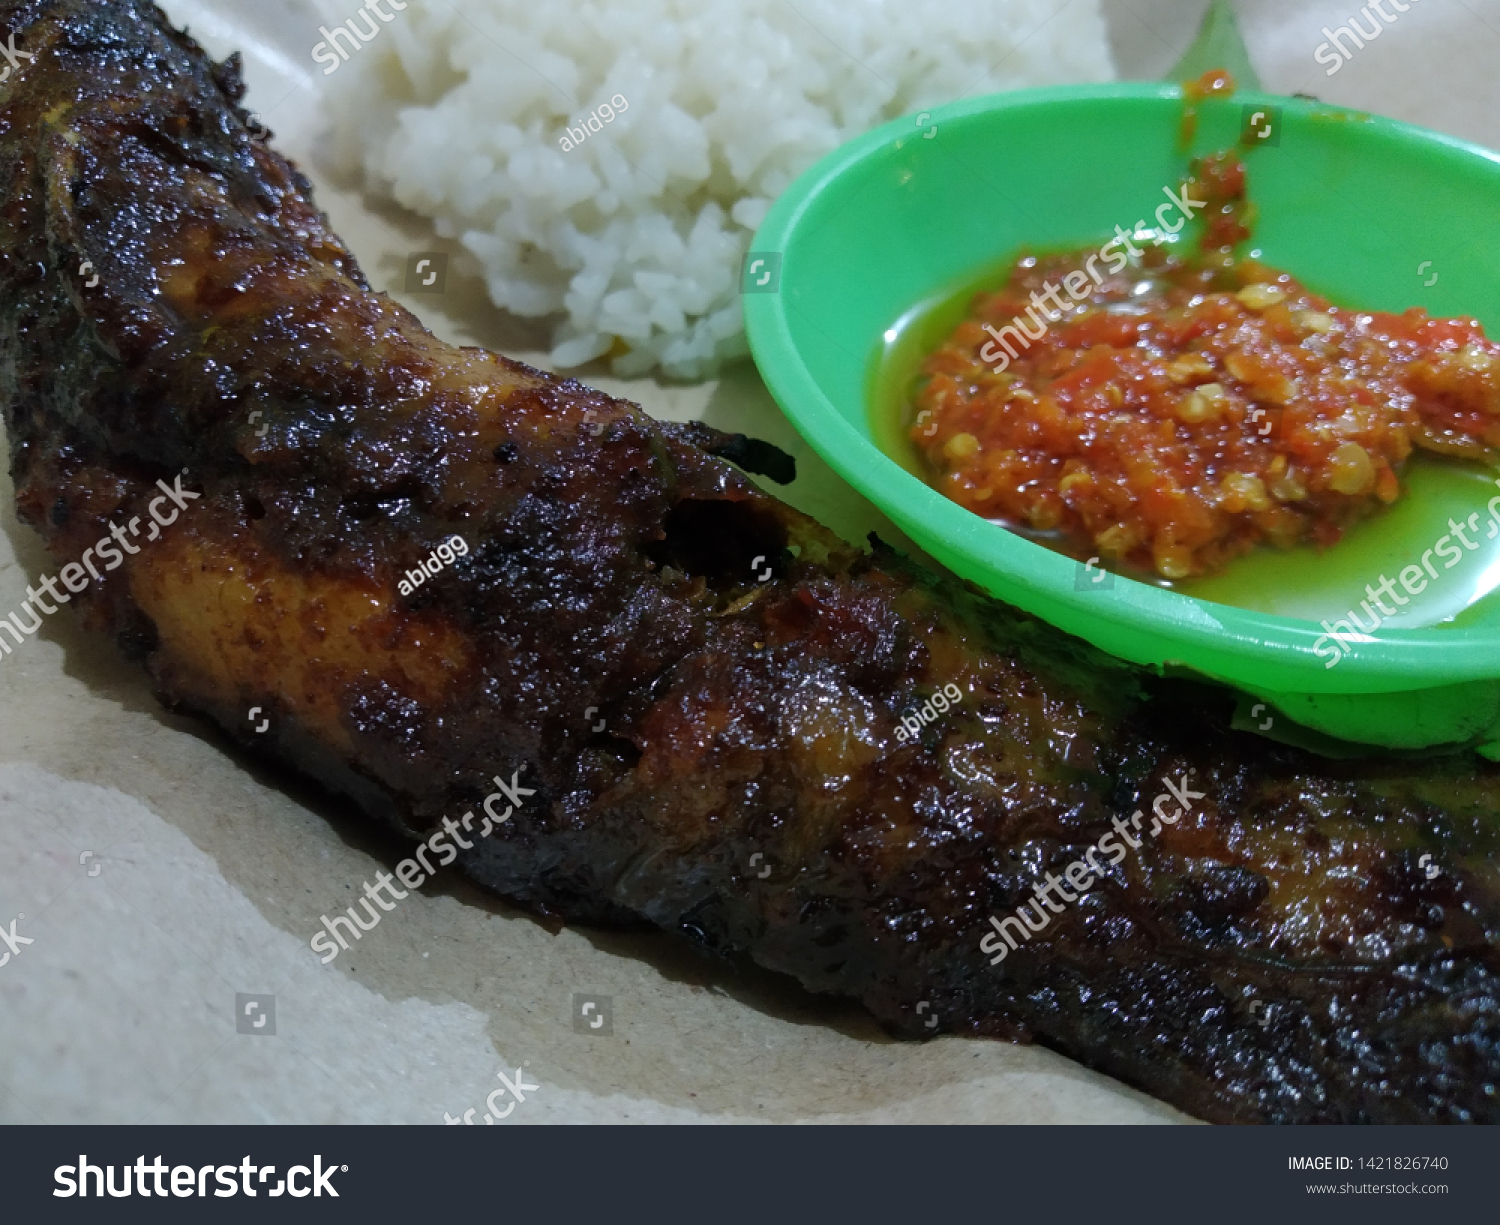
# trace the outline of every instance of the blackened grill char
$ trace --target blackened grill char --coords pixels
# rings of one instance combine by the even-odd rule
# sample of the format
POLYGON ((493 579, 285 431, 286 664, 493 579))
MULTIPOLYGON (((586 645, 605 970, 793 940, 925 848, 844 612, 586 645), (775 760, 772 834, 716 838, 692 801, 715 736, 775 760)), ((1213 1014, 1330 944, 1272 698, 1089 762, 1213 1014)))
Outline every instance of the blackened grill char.
POLYGON ((1034 1038, 1208 1120, 1500 1120, 1494 767, 1470 757, 1335 764, 1229 731, 1223 699, 1149 678, 1042 624, 880 550, 867 558, 761 491, 719 457, 723 438, 655 423, 635 407, 481 350, 449 348, 368 284, 312 203, 308 182, 246 125, 236 60, 217 66, 145 0, 0 0, 0 29, 31 55, 0 88, 0 385, 21 517, 43 533, 59 566, 146 509, 160 477, 202 493, 173 527, 73 602, 146 664, 162 696, 318 779, 414 839, 476 805, 516 768, 538 795, 461 861, 472 878, 545 914, 598 923, 649 921, 726 955, 743 954, 814 989, 859 997, 893 1032, 1034 1038), (990 925, 1184 773, 1206 797, 993 969, 979 947, 990 925), (951 681, 965 696, 912 742, 897 738, 898 719, 951 681), (472 551, 405 597, 397 582, 455 532, 472 551), (252 737, 245 710, 274 711, 273 731, 252 737))

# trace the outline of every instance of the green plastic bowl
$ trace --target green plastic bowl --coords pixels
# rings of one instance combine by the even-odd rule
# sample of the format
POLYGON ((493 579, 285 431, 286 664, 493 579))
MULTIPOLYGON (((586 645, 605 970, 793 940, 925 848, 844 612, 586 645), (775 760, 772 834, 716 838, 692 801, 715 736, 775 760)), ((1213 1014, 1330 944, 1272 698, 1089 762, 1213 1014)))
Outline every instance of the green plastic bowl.
MULTIPOLYGON (((871 418, 871 378, 889 330, 917 304, 947 294, 1020 250, 1093 246, 1152 212, 1185 177, 1190 156, 1235 145, 1253 109, 1273 112, 1280 138, 1247 152, 1251 195, 1260 212, 1250 248, 1344 306, 1395 311, 1420 303, 1435 315, 1471 315, 1500 337, 1500 248, 1493 219, 1500 215, 1500 157, 1480 148, 1393 121, 1283 97, 1250 93, 1202 102, 1192 150, 1182 147, 1183 100, 1175 85, 1116 84, 1023 91, 964 101, 920 117, 894 121, 839 148, 800 177, 771 208, 745 264, 745 322, 755 361, 773 395, 808 442, 830 465, 942 563, 996 595, 1120 657, 1151 666, 1192 670, 1257 696, 1303 726, 1344 740, 1408 749, 1469 742, 1491 752, 1500 738, 1500 597, 1484 597, 1454 622, 1423 629, 1380 629, 1331 668, 1313 648, 1325 630, 1313 622, 1233 608, 1116 576, 1109 590, 1076 590, 1076 562, 989 523, 944 498, 879 449, 871 418), (1442 277, 1429 288, 1416 271, 1426 260, 1442 277)), ((1434 539, 1445 530, 1434 510, 1434 539)))

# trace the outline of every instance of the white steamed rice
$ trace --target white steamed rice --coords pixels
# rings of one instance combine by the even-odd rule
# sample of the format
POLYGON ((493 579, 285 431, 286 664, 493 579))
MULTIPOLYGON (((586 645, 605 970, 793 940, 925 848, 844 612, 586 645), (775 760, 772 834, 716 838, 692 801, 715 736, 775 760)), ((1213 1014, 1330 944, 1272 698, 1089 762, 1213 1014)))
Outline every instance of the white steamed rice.
POLYGON ((550 362, 564 370, 610 354, 614 374, 702 378, 745 350, 739 291, 740 263, 771 202, 799 173, 842 142, 891 118, 966 96, 1035 85, 1107 79, 1113 74, 1098 0, 752 0, 410 0, 374 38, 335 70, 329 85, 335 148, 344 163, 476 256, 495 304, 521 316, 559 315, 550 362), (599 129, 566 151, 562 140, 592 112, 599 129), (597 108, 617 94, 628 104, 606 124, 597 108))

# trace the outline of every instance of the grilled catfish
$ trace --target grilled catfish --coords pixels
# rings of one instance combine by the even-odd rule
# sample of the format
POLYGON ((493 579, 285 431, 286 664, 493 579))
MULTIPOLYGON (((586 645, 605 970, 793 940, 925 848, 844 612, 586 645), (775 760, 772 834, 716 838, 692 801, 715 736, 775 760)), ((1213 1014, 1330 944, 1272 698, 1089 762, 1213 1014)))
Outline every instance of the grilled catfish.
MULTIPOLYGON (((458 854, 475 881, 552 918, 594 924, 651 923, 725 956, 746 956, 817 991, 856 996, 897 1035, 962 1034, 1041 1042, 1210 1121, 1495 1121, 1500 1118, 1500 975, 1493 766, 1473 756, 1337 763, 1233 731, 1221 692, 1151 677, 885 548, 854 549, 763 491, 722 456, 754 450, 706 429, 657 424, 637 407, 485 351, 448 347, 369 284, 313 203, 309 184, 244 112, 237 59, 217 65, 146 0, 0 0, 0 29, 21 53, 0 88, 0 389, 20 517, 42 533, 68 587, 48 588, 145 665, 161 697, 326 786, 413 840, 478 807, 503 778, 523 803, 458 854), (428 560, 456 535, 469 551, 438 567, 428 560), (251 735, 246 710, 273 712, 272 730, 251 735)), ((24 650, 24 617, 0 627, 0 652, 24 650)))

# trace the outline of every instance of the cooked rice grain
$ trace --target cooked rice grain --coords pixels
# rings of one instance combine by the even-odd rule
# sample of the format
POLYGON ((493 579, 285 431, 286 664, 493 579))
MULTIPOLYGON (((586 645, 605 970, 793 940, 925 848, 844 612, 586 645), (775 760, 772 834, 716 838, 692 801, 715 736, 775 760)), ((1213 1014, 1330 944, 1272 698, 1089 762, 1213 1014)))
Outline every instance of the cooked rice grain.
POLYGON ((883 121, 966 96, 1035 85, 1109 79, 1112 71, 1098 0, 798 0, 621 0, 608 4, 546 0, 408 0, 408 6, 333 74, 329 90, 336 150, 346 168, 431 220, 440 235, 458 240, 479 262, 493 302, 520 316, 559 315, 550 361, 567 369, 609 354, 614 374, 701 378, 746 350, 738 286, 741 261, 772 200, 821 155, 883 121), (567 150, 563 138, 593 111, 601 127, 567 150), (606 124, 596 109, 617 94, 628 106, 606 124))

